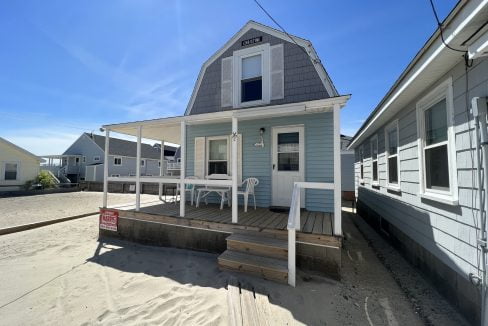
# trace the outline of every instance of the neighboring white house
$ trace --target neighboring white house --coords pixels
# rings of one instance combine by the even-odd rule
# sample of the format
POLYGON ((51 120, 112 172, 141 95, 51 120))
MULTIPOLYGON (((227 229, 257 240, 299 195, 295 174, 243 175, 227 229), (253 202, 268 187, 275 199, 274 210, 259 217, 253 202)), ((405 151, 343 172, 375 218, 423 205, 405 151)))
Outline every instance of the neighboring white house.
POLYGON ((484 300, 477 282, 483 283, 485 266, 482 262, 486 251, 486 239, 484 223, 487 210, 487 184, 483 182, 483 173, 487 168, 482 166, 488 159, 481 147, 487 144, 479 132, 486 133, 486 106, 488 95, 488 2, 479 0, 462 1, 458 3, 442 24, 442 34, 439 28, 425 44, 361 127, 352 140, 349 149, 355 149, 355 178, 358 214, 388 238, 404 253, 408 260, 432 280, 439 292, 443 294, 474 324, 479 324, 484 300))
POLYGON ((39 157, 16 145, 0 137, 0 191, 5 191, 20 190, 27 181, 35 179, 39 173, 39 167, 41 160, 39 157))

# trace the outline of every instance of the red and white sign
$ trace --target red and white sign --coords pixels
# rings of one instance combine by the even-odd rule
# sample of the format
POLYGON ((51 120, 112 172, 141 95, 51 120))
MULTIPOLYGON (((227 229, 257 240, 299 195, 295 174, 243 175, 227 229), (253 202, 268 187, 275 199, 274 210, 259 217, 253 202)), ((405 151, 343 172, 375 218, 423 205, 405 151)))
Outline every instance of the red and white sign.
POLYGON ((102 229, 113 231, 117 231, 119 213, 117 211, 105 209, 101 209, 100 211, 100 215, 99 228, 102 229))

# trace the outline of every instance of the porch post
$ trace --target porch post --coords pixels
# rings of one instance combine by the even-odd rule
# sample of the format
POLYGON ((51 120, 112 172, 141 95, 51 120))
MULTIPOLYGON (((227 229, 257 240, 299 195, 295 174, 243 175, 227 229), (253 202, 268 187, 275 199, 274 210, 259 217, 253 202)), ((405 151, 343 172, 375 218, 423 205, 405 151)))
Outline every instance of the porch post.
POLYGON ((107 203, 108 183, 108 168, 109 144, 109 140, 110 130, 106 127, 105 134, 105 141, 104 162, 104 171, 103 192, 103 207, 107 209, 107 203))
POLYGON ((238 157, 237 149, 238 131, 238 121, 236 117, 232 117, 232 135, 231 140, 232 138, 231 149, 231 160, 232 164, 231 168, 232 174, 232 223, 238 223, 238 198, 237 194, 238 186, 237 182, 238 172, 238 161, 237 163, 238 157))
MULTIPOLYGON (((164 148, 165 150, 164 140, 161 141, 161 145, 160 166, 160 176, 164 176, 165 173, 164 168, 164 148)), ((159 199, 161 200, 163 193, 163 183, 159 183, 159 199)))
POLYGON ((137 143, 136 164, 136 211, 140 211, 140 181, 141 153, 141 145, 142 129, 142 125, 139 125, 137 131, 137 143))
POLYGON ((334 141, 334 207, 334 235, 338 236, 342 236, 342 218, 341 211, 342 213, 341 204, 342 193, 341 186, 341 168, 340 145, 341 141, 340 136, 340 104, 335 104, 333 109, 334 133, 333 139, 334 141))
POLYGON ((180 153, 181 157, 180 162, 181 162, 180 169, 180 217, 185 217, 185 194, 186 194, 184 181, 186 172, 186 122, 181 120, 181 126, 180 149, 180 153))

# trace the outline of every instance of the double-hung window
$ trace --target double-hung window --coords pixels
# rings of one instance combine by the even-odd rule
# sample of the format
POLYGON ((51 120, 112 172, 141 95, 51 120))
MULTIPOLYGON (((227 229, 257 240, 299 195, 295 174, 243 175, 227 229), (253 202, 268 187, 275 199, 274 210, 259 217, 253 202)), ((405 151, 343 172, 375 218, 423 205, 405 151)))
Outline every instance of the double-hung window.
POLYGON ((387 177, 387 187, 395 190, 399 190, 399 135, 398 120, 396 120, 386 127, 385 132, 386 163, 387 177))
POLYGON ((228 142, 228 136, 222 137, 209 137, 207 140, 207 150, 208 148, 207 157, 207 175, 218 174, 228 174, 228 163, 229 159, 228 142))
POLYGON ((146 162, 145 159, 142 159, 140 163, 140 166, 143 167, 144 167, 146 162))
POLYGON ((457 175, 455 158, 451 151, 454 147, 454 137, 452 123, 453 110, 452 87, 452 80, 450 79, 439 86, 424 98, 417 105, 417 111, 419 142, 419 154, 421 161, 420 177, 421 189, 421 194, 425 198, 433 200, 438 200, 450 204, 457 204, 457 175))
POLYGON ((122 158, 120 157, 115 157, 114 160, 114 166, 121 166, 122 164, 122 158))
POLYGON ((241 65, 241 103, 253 101, 258 101, 262 100, 262 54, 254 55, 242 58, 241 65))
POLYGON ((18 172, 18 164, 16 163, 5 163, 4 166, 4 180, 9 181, 9 180, 12 181, 17 180, 18 172))
POLYGON ((372 180, 372 185, 378 185, 378 140, 377 136, 375 136, 370 140, 371 150, 371 154, 372 180))

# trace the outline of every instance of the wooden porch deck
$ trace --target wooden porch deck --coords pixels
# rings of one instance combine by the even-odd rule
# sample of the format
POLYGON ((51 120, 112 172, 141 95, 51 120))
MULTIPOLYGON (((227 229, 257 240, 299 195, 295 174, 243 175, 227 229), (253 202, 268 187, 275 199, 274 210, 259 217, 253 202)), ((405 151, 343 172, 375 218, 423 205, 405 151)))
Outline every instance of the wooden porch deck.
MULTIPOLYGON (((246 214, 240 206, 238 221, 237 225, 247 227, 262 229, 287 230, 288 212, 278 212, 272 211, 267 208, 258 207, 255 211, 254 207, 249 207, 246 214)), ((223 210, 219 210, 219 205, 213 204, 203 204, 198 207, 187 204, 185 212, 185 219, 196 220, 222 224, 232 224, 231 220, 232 212, 230 207, 225 206, 223 210)), ((299 232, 311 234, 333 236, 333 213, 316 212, 301 210, 301 227, 299 232)), ((162 215, 175 218, 179 218, 179 203, 153 203, 141 205, 140 212, 155 215, 162 215)), ((124 210, 134 212, 134 207, 129 207, 114 207, 120 210, 124 210)))

